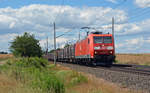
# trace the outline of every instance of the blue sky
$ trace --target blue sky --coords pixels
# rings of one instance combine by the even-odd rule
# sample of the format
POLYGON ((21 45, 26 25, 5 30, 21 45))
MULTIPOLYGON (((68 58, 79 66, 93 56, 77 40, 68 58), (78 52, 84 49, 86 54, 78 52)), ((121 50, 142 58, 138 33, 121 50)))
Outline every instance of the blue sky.
POLYGON ((57 35, 60 35, 67 31, 72 31, 67 34, 57 39, 58 45, 56 46, 63 47, 65 43, 74 43, 78 38, 78 34, 80 30, 83 38, 85 37, 85 31, 79 29, 84 26, 88 26, 96 28, 104 32, 111 32, 111 19, 114 15, 115 19, 115 30, 116 52, 119 53, 150 53, 150 25, 149 27, 150 21, 150 0, 0 0, 0 43, 0 51, 9 51, 10 42, 18 35, 22 35, 24 32, 28 32, 32 34, 35 34, 36 38, 40 40, 40 43, 43 49, 45 49, 46 37, 49 37, 49 49, 53 48, 53 30, 52 23, 56 20, 56 27, 57 35))

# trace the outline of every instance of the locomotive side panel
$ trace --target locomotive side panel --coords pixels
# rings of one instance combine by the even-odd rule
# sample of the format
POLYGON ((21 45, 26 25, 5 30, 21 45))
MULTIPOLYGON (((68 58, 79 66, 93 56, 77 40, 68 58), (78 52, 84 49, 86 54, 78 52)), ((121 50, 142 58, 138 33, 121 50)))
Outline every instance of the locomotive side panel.
POLYGON ((81 58, 79 59, 84 58, 90 58, 90 51, 89 53, 90 49, 90 43, 88 43, 88 38, 85 39, 81 41, 76 43, 75 50, 75 57, 77 58, 81 58))

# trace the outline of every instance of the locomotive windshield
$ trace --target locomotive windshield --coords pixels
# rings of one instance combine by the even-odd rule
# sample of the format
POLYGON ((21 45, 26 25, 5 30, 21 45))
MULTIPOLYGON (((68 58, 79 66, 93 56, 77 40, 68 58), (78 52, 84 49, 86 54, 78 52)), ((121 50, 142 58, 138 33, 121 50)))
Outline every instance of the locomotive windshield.
POLYGON ((103 43, 103 37, 95 36, 94 37, 94 43, 103 43))
POLYGON ((104 39, 104 43, 112 43, 112 37, 110 36, 105 36, 104 39))
POLYGON ((102 37, 98 36, 94 36, 94 43, 112 43, 112 37, 110 36, 106 36, 102 37))

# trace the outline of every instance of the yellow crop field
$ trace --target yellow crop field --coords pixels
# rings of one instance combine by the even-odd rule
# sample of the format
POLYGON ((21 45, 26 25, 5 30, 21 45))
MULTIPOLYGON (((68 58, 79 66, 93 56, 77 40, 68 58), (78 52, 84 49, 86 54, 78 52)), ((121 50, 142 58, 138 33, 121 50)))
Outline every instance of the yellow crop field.
POLYGON ((0 59, 13 57, 13 55, 11 54, 0 54, 0 59))
POLYGON ((150 65, 150 54, 116 54, 116 59, 117 63, 126 64, 132 64, 145 65, 150 65))

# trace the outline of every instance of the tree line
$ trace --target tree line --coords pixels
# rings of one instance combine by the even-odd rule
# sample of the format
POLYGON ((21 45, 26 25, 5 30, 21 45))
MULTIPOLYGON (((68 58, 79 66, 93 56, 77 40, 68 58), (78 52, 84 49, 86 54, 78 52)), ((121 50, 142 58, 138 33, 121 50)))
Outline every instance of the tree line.
POLYGON ((8 54, 8 52, 1 51, 0 54, 8 54))

